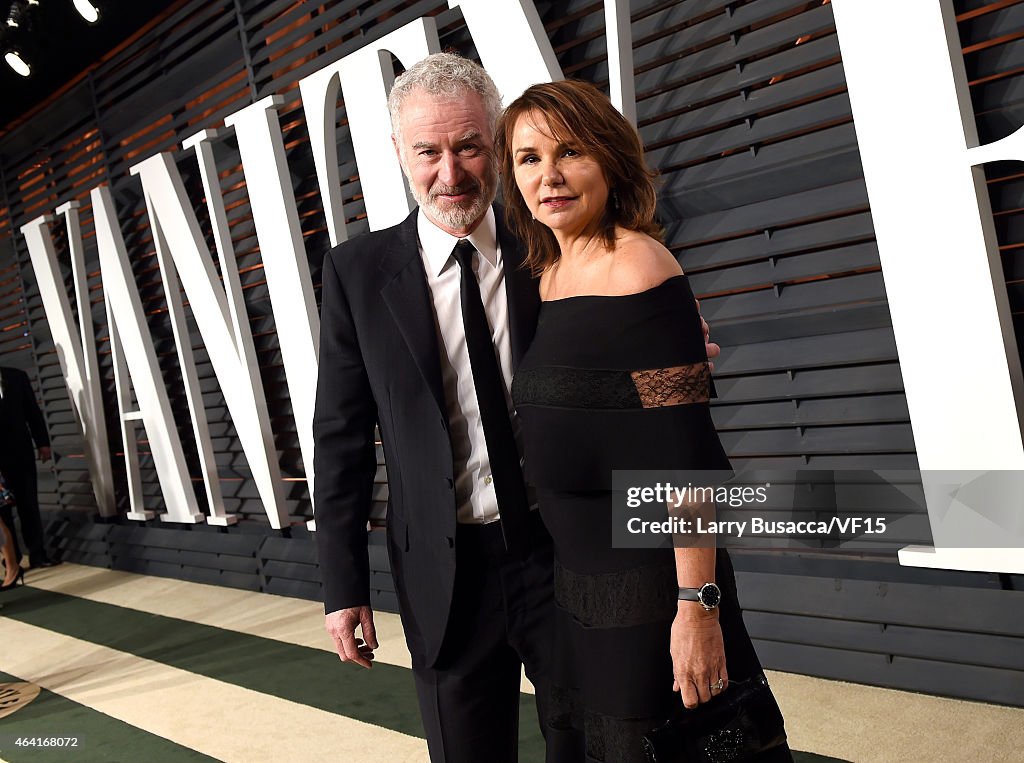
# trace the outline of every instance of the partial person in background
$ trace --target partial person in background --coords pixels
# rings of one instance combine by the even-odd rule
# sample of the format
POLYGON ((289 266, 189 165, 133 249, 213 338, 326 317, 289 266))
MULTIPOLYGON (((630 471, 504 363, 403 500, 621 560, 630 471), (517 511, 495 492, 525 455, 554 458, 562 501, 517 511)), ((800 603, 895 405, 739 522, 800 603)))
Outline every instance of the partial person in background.
MULTIPOLYGON (((2 544, 0 551, 5 569, 4 581, 0 585, 0 591, 5 591, 14 587, 19 581, 23 582, 23 572, 18 564, 17 557, 12 534, 8 530, 4 523, 0 521, 0 540, 2 544)), ((13 494, 7 488, 2 473, 0 473, 0 507, 10 507, 14 502, 13 494)))
MULTIPOLYGON (((21 531, 28 552, 31 568, 50 567, 57 563, 47 553, 37 494, 36 454, 42 462, 51 458, 50 442, 41 410, 38 405, 28 377, 23 371, 10 367, 0 367, 0 433, 0 470, 4 475, 9 490, 14 494, 21 531)), ((0 507, 0 516, 12 535, 18 559, 22 556, 15 529, 12 506, 0 507)))
MULTIPOLYGON (((693 294, 676 258, 663 244, 655 218, 656 194, 637 133, 595 86, 571 80, 532 86, 505 110, 495 135, 510 226, 527 248, 526 266, 540 277, 541 306, 534 340, 514 375, 512 394, 523 435, 526 474, 554 543, 555 649, 552 659, 547 740, 575 750, 560 761, 645 762, 643 738, 673 714, 712 700, 732 682, 758 677, 762 670, 742 620, 728 553, 716 548, 634 549, 612 547, 612 470, 727 470, 731 467, 710 418, 710 367, 693 294)), ((743 760, 792 761, 780 731, 769 750, 743 760)))

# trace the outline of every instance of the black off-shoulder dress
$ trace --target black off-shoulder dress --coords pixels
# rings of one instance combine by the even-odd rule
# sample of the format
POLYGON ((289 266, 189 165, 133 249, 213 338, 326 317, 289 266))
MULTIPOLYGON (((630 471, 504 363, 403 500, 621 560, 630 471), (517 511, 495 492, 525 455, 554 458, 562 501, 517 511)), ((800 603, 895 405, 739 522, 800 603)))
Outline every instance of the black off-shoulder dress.
MULTIPOLYGON (((554 540, 556 611, 553 689, 547 735, 575 736, 580 760, 622 763, 645 760, 640 738, 665 719, 682 701, 673 689, 669 631, 677 609, 674 550, 612 548, 612 470, 730 469, 709 411, 710 374, 698 315, 687 279, 680 274, 645 292, 623 296, 579 296, 542 303, 535 339, 513 381, 512 392, 523 433, 527 479, 536 490, 541 515, 554 540)), ((730 680, 742 680, 762 670, 742 621, 731 564, 725 550, 717 550, 716 581, 723 591, 720 616, 730 680)), ((792 760, 787 749, 779 749, 763 760, 792 760)))

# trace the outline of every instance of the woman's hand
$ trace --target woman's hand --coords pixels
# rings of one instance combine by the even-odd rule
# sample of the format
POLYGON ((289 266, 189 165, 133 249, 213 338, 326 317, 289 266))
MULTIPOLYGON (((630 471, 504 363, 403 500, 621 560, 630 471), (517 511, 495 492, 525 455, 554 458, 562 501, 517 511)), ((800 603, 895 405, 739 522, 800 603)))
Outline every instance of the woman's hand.
POLYGON ((718 695, 728 684, 723 637, 716 612, 705 612, 696 602, 680 602, 678 611, 671 628, 670 648, 674 673, 673 691, 680 691, 685 708, 692 709, 718 695), (718 680, 722 679, 722 688, 718 688, 718 680))
MULTIPOLYGON (((709 325, 701 314, 700 316, 703 336, 706 347, 706 353, 709 361, 708 365, 711 372, 714 372, 715 366, 712 360, 721 354, 721 346, 710 341, 710 329, 709 325)), ((695 300, 698 312, 700 314, 700 307, 699 300, 695 300)))

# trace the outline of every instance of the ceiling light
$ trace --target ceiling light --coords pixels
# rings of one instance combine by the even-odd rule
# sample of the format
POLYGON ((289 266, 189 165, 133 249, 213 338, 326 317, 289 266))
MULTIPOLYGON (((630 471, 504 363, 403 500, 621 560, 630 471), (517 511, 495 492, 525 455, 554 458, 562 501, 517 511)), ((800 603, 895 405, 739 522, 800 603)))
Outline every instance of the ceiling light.
POLYGON ((13 49, 6 52, 4 57, 7 64, 18 74, 24 77, 28 77, 31 73, 31 67, 22 57, 18 51, 13 49))
POLYGON ((74 7, 85 20, 90 23, 95 23, 99 18, 99 9, 88 0, 73 0, 74 7))
POLYGON ((27 7, 25 0, 16 0, 10 4, 6 24, 10 28, 17 28, 23 24, 27 7))

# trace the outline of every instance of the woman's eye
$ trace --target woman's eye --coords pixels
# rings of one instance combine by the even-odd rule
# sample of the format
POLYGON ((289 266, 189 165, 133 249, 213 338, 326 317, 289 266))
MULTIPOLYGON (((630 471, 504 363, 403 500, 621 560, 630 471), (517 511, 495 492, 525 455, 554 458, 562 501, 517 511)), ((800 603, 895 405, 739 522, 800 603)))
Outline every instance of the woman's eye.
POLYGON ((563 152, 563 156, 568 157, 575 157, 581 155, 575 149, 567 148, 563 152))

